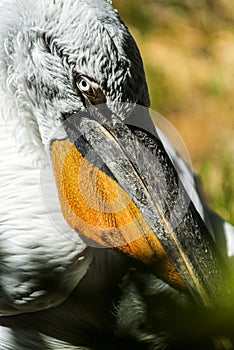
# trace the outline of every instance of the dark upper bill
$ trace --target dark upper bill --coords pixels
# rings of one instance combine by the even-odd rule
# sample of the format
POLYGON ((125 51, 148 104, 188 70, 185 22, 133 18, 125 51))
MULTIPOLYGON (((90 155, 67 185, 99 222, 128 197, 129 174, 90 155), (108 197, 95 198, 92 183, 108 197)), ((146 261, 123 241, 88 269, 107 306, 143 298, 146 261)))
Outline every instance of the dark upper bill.
POLYGON ((204 223, 187 194, 170 159, 157 135, 156 130, 152 130, 152 126, 149 117, 144 116, 147 125, 143 128, 126 120, 125 123, 115 115, 105 116, 102 109, 92 107, 91 113, 77 114, 67 121, 66 128, 70 140, 54 141, 51 147, 52 157, 56 181, 63 213, 70 225, 75 228, 84 236, 102 246, 118 249, 133 256, 149 265, 155 274, 171 285, 179 289, 187 289, 193 297, 199 304, 209 307, 228 304, 229 292, 225 279, 222 264, 214 243, 204 223))

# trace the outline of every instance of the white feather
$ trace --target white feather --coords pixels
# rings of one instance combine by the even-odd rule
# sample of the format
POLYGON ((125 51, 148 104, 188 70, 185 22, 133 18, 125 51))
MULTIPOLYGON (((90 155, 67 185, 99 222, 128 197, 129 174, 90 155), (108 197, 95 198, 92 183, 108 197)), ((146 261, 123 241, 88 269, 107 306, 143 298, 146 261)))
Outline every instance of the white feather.
POLYGON ((69 228, 62 216, 52 174, 47 167, 43 185, 50 189, 50 202, 45 206, 41 192, 41 162, 33 163, 33 158, 30 154, 27 156, 19 152, 10 131, 14 126, 9 120, 7 124, 8 133, 3 122, 1 120, 0 129, 1 136, 0 141, 0 165, 1 171, 0 194, 1 201, 0 212, 0 288, 1 292, 0 299, 0 315, 9 314, 46 308, 59 303, 64 300, 77 284, 87 270, 91 258, 85 250, 86 246, 73 230, 69 228), (48 287, 48 280, 52 281, 48 287), (85 260, 80 258, 85 255, 85 260))

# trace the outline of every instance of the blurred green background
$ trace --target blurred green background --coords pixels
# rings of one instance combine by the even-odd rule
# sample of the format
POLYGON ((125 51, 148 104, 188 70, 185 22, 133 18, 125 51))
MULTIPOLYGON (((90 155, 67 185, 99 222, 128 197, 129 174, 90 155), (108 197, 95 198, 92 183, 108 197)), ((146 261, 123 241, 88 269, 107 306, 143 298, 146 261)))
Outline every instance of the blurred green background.
POLYGON ((234 224, 234 70, 234 1, 224 0, 114 0, 113 4, 118 10, 120 15, 131 31, 140 49, 144 62, 151 98, 151 107, 169 120, 176 128, 182 137, 190 153, 193 165, 202 179, 204 189, 209 205, 223 217, 234 224))

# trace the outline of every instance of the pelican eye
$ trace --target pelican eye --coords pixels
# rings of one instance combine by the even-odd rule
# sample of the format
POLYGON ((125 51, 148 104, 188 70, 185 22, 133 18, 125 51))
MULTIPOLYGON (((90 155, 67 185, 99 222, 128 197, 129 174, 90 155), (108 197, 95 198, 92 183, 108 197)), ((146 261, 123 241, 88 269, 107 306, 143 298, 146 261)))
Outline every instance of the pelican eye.
POLYGON ((79 90, 85 94, 90 95, 95 95, 95 91, 93 85, 91 81, 85 77, 79 77, 78 81, 77 82, 77 86, 79 90))
POLYGON ((80 92, 93 104, 104 103, 106 100, 104 93, 99 84, 92 80, 84 76, 79 76, 77 80, 76 81, 76 85, 80 92))
POLYGON ((82 78, 79 82, 78 85, 79 89, 85 91, 89 91, 91 87, 89 83, 87 82, 88 81, 82 78))

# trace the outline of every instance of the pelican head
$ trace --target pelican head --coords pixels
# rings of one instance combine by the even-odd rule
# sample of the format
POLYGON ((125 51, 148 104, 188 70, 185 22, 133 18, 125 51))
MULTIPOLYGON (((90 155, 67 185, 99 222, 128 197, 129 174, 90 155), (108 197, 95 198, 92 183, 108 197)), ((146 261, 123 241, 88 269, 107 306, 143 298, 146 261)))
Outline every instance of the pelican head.
POLYGON ((32 142, 47 148, 51 141, 51 136, 55 130, 59 130, 64 137, 62 123, 66 118, 76 112, 84 111, 89 104, 96 104, 105 103, 112 111, 117 102, 128 102, 149 105, 149 99, 142 62, 138 49, 132 37, 125 26, 120 20, 116 11, 105 0, 75 1, 67 0, 17 1, 4 2, 4 19, 1 25, 1 70, 4 75, 3 80, 6 84, 6 90, 13 96, 16 108, 13 113, 15 118, 28 130, 33 128, 32 142))

